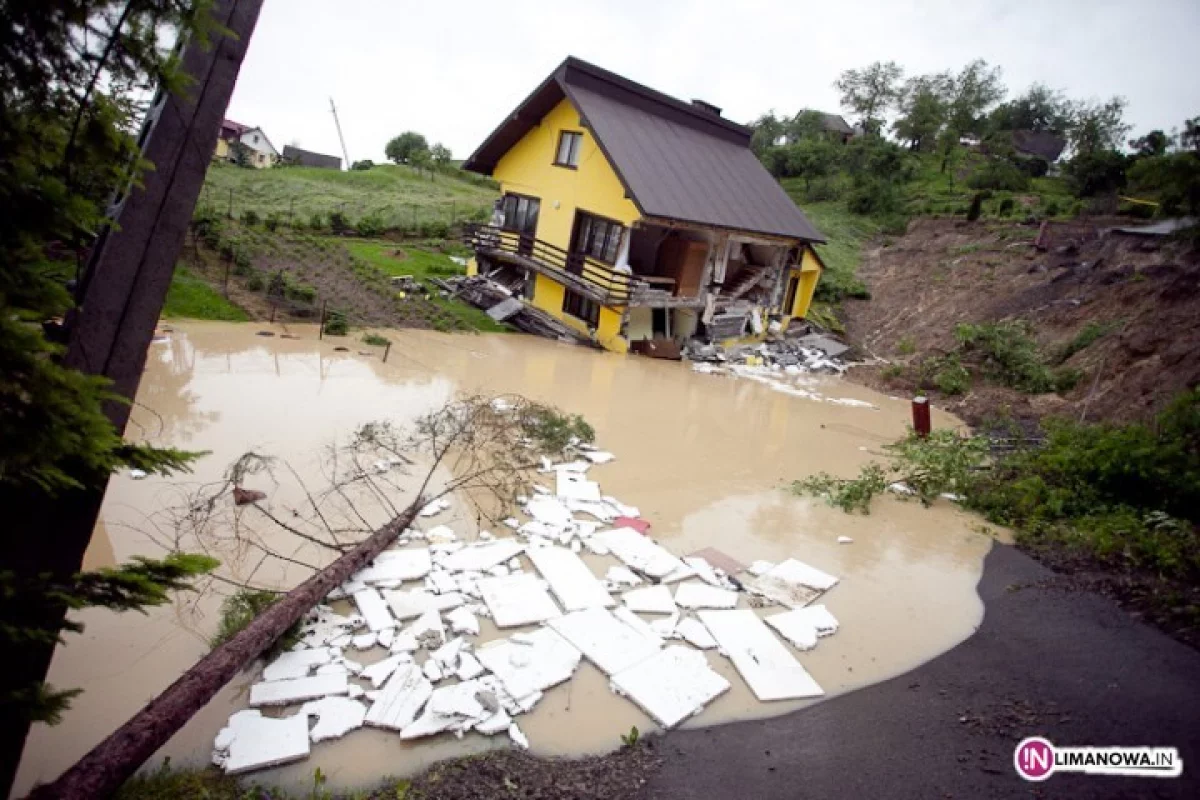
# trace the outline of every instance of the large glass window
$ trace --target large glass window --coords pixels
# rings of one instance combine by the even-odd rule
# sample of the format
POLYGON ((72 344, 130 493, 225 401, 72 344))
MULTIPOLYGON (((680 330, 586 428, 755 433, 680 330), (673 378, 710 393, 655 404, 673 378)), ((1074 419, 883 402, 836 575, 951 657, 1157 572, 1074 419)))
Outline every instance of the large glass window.
POLYGON ((537 222, 540 209, 540 203, 539 199, 522 195, 506 194, 503 201, 504 222, 503 226, 505 229, 532 235, 536 233, 537 222))

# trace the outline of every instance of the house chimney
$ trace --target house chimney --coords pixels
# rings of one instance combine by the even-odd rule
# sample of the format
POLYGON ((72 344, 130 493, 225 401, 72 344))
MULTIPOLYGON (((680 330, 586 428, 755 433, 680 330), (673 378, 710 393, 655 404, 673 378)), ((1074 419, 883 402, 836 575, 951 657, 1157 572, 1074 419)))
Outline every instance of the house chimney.
POLYGON ((722 109, 710 103, 699 99, 693 98, 691 102, 693 106, 703 111, 711 114, 715 116, 720 117, 722 113, 722 109))

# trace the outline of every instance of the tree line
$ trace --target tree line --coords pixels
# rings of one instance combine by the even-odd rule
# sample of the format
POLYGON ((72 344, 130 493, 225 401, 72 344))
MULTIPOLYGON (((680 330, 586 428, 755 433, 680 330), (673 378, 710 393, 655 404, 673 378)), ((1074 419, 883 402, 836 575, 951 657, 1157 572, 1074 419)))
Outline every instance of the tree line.
POLYGON ((1045 175, 1060 150, 1068 154, 1061 171, 1079 198, 1111 195, 1127 188, 1154 196, 1166 213, 1195 212, 1200 201, 1200 116, 1184 121, 1181 128, 1168 132, 1158 129, 1128 140, 1132 127, 1125 118, 1127 101, 1118 95, 1106 100, 1080 100, 1039 82, 1011 98, 999 68, 979 58, 958 70, 908 76, 894 60, 843 71, 835 82, 842 108, 856 125, 853 137, 831 130, 827 116, 810 110, 783 117, 769 111, 753 123, 752 148, 776 177, 798 177, 819 200, 830 175, 850 174, 850 204, 865 212, 890 210, 892 187, 912 177, 915 168, 910 155, 921 156, 952 180, 961 161, 971 149, 988 158, 972 175, 973 188, 1023 190, 1029 186, 1029 179, 1045 175), (1042 153, 1031 153, 1026 143, 1032 139, 1042 142, 1042 153))
MULTIPOLYGON (((385 156, 396 165, 404 164, 419 170, 427 171, 432 176, 435 171, 444 171, 452 164, 452 154, 448 147, 440 143, 436 143, 430 146, 425 136, 415 131, 406 131, 388 141, 385 147, 385 156)), ((370 160, 355 161, 350 169, 357 170, 368 170, 374 166, 374 162, 370 160)))

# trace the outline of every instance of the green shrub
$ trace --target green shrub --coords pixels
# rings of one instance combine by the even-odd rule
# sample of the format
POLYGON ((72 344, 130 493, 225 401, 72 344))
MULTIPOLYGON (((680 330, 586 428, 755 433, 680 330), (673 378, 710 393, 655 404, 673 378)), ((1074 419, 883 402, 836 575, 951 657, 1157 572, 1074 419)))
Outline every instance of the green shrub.
POLYGON ((897 343, 895 351, 901 355, 913 355, 916 351, 916 344, 914 339, 910 336, 903 336, 897 343))
POLYGON ((385 230, 385 223, 378 215, 369 215, 363 217, 356 223, 355 228, 358 235, 367 238, 372 238, 377 237, 383 234, 385 230))
POLYGON ((1043 210, 1044 214, 1048 217, 1054 217, 1060 214, 1060 208, 1058 203, 1054 200, 1050 200, 1045 203, 1043 210))
POLYGON ((907 232, 908 226, 910 219, 907 215, 894 213, 886 215, 880 222, 880 229, 881 233, 891 236, 904 236, 907 232))
POLYGON ((261 272, 256 271, 249 275, 245 284, 245 287, 248 291, 257 292, 261 291, 265 288, 266 282, 261 272))
POLYGON ((964 353, 974 356, 979 361, 981 370, 989 379, 1026 393, 1038 394, 1056 391, 1057 379, 1039 354, 1028 323, 1021 320, 994 323, 960 324, 954 332, 964 353))
POLYGON ((330 227, 333 233, 340 235, 349 231, 351 227, 345 214, 340 211, 335 211, 330 214, 330 227))
POLYGON ((966 213, 966 217, 967 221, 972 222, 978 220, 982 212, 984 197, 983 192, 978 192, 972 198, 970 206, 966 213))
POLYGON ((275 212, 271 212, 266 218, 264 222, 265 228, 270 232, 275 232, 283 223, 281 215, 275 212))
POLYGON ((240 219, 242 223, 248 226, 254 226, 260 224, 260 215, 252 209, 246 209, 241 215, 240 219))
POLYGON ((243 248, 237 247, 233 252, 234 274, 241 276, 249 275, 252 268, 252 258, 249 253, 243 248))
POLYGON ((793 482, 792 491, 799 495, 813 495, 823 497, 829 504, 840 508, 847 513, 858 511, 863 514, 869 514, 871 500, 886 489, 888 483, 885 471, 879 464, 873 462, 863 467, 857 479, 840 479, 823 472, 805 479, 793 482))
POLYGON ((523 408, 518 421, 527 437, 529 437, 540 452, 550 455, 561 453, 573 440, 582 443, 592 443, 595 439, 594 430, 582 416, 564 414, 553 407, 532 403, 523 408))
POLYGON ((368 160, 362 160, 356 161, 351 165, 351 170, 356 171, 364 171, 372 169, 375 166, 372 160, 366 159, 368 160))
POLYGON ((965 394, 971 387, 971 377, 969 372, 962 364, 958 356, 954 354, 941 360, 933 377, 933 384, 936 389, 944 394, 953 396, 965 394))
POLYGON ((998 208, 998 213, 1002 215, 1009 215, 1014 211, 1015 205, 1014 197, 1006 196, 999 201, 998 208))
POLYGON ((317 289, 311 285, 289 281, 288 280, 285 295, 289 300, 310 305, 314 304, 317 298, 317 289))
POLYGON ((370 346, 383 347, 390 344, 390 340, 380 335, 372 333, 366 333, 362 339, 363 343, 370 346))
POLYGON ((325 217, 320 212, 314 212, 309 219, 309 229, 316 231, 321 231, 325 229, 326 225, 325 217))
POLYGON ((449 235, 449 225, 441 221, 432 221, 423 227, 424 235, 431 238, 444 239, 449 235))
POLYGON ((1030 179, 1028 174, 1007 160, 998 158, 993 158, 986 163, 983 168, 972 173, 967 180, 967 185, 973 189, 985 189, 1019 191, 1023 191, 1028 188, 1030 179))
POLYGON ((323 329, 324 335, 335 336, 342 336, 347 335, 349 328, 345 313, 335 310, 328 313, 323 329))

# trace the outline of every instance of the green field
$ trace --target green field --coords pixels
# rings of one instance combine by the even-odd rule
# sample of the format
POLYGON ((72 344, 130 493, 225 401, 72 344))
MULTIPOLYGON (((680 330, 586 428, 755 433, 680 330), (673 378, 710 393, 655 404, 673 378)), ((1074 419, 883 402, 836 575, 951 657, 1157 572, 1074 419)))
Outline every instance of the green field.
POLYGON ((327 226, 331 212, 340 212, 353 224, 365 217, 376 217, 386 229, 414 230, 423 224, 434 222, 447 224, 486 219, 499 192, 479 177, 465 173, 420 173, 406 166, 380 165, 369 170, 344 172, 314 168, 288 166, 257 170, 216 163, 209 168, 199 205, 228 214, 231 195, 234 216, 239 218, 249 210, 263 218, 274 215, 286 222, 290 213, 294 226, 308 226, 314 215, 320 215, 327 226))
POLYGON ((228 321, 247 321, 249 318, 243 310, 233 304, 202 278, 196 275, 182 265, 178 265, 173 275, 172 280, 161 315, 166 318, 185 318, 228 321))
MULTIPOLYGON (((448 253, 441 252, 432 245, 406 242, 399 248, 395 242, 358 239, 337 239, 338 243, 348 249, 352 256, 376 267, 390 276, 410 276, 426 284, 430 288, 432 301, 456 317, 468 327, 483 332, 504 332, 511 329, 489 318, 485 312, 463 303, 444 299, 437 295, 438 288, 430 282, 430 278, 443 278, 449 276, 463 274, 463 268, 451 260, 448 253), (399 249, 405 256, 401 259, 395 255, 399 249)), ((469 254, 465 247, 441 244, 437 248, 452 250, 456 254, 469 254)))

